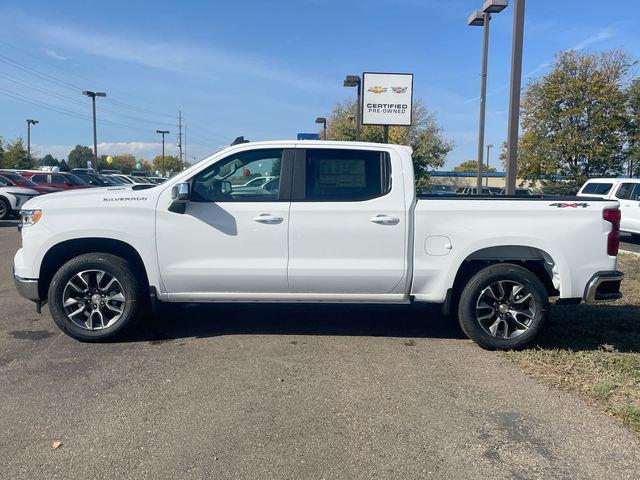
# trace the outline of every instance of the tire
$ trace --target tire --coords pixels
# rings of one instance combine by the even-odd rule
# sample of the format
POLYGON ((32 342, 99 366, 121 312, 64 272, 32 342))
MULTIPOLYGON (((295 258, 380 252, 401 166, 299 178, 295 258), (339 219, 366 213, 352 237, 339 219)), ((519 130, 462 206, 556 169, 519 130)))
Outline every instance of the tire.
POLYGON ((463 332, 481 347, 486 349, 499 350, 520 349, 535 338, 548 316, 549 308, 548 294, 544 286, 537 276, 528 270, 513 264, 503 263, 486 267, 474 275, 463 289, 458 306, 458 319, 463 332))
POLYGON ((3 198, 0 198, 0 220, 5 220, 9 218, 12 212, 11 206, 7 200, 3 198))
POLYGON ((129 263, 120 257, 104 253, 90 253, 78 256, 65 263, 54 276, 49 287, 48 294, 49 309, 55 323, 64 333, 77 340, 90 342, 112 340, 123 336, 133 325, 141 313, 143 302, 141 285, 129 263))

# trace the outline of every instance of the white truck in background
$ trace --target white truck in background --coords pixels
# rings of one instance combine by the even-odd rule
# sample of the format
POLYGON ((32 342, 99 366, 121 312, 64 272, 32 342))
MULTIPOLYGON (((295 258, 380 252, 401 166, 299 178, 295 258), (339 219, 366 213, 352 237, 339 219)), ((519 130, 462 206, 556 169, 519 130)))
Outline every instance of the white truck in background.
POLYGON ((81 341, 103 340, 123 334, 139 316, 149 298, 153 302, 304 302, 395 303, 426 302, 441 304, 443 312, 454 314, 466 334, 484 348, 518 348, 535 338, 549 312, 549 296, 568 302, 592 302, 619 299, 622 274, 616 270, 620 213, 617 200, 522 197, 416 196, 410 147, 369 143, 309 141, 277 141, 254 143, 236 142, 160 185, 99 188, 48 195, 30 200, 22 209, 22 247, 14 257, 14 276, 19 293, 41 306, 48 302, 53 319, 62 331, 81 341), (252 178, 277 178, 254 188, 246 186, 252 178))
POLYGON ((594 178, 588 180, 581 188, 577 195, 580 197, 593 197, 617 201, 619 202, 621 213, 620 230, 630 234, 635 237, 640 238, 640 179, 636 178, 594 178))

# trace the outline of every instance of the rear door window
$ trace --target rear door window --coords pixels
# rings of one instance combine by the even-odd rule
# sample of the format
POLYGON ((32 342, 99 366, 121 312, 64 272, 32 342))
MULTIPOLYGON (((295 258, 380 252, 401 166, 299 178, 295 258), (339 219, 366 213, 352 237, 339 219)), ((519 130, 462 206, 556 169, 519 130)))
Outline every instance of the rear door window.
POLYGON ((613 185, 612 183, 604 182, 592 182, 584 186, 582 190, 582 194, 607 195, 611 189, 613 185))
POLYGON ((327 202, 348 201, 364 201, 386 195, 391 189, 390 161, 387 154, 382 152, 358 150, 320 149, 307 149, 305 164, 305 187, 304 200, 309 201, 323 201, 327 202))
POLYGON ((57 185, 61 185, 65 184, 65 179, 63 176, 59 175, 52 175, 52 183, 57 185))
POLYGON ((631 199, 631 196, 633 192, 635 185, 634 183, 622 183, 615 194, 616 198, 621 199, 631 199))

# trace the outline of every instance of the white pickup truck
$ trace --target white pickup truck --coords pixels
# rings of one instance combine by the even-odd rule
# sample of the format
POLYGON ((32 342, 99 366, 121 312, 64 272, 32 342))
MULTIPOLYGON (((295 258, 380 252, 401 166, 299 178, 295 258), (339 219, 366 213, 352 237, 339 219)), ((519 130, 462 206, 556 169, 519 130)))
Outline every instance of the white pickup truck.
POLYGON ((632 236, 640 238, 640 179, 636 178, 595 178, 587 180, 577 194, 580 197, 594 197, 618 201, 620 204, 621 215, 620 230, 631 234, 632 236))
POLYGON ((22 210, 22 247, 14 258, 14 276, 19 293, 41 306, 48 302, 53 319, 64 332, 82 341, 107 339, 124 333, 148 303, 164 302, 334 302, 393 303, 428 302, 441 304, 444 313, 456 315, 464 332, 484 348, 517 348, 535 338, 548 314, 551 295, 567 302, 592 302, 619 299, 622 274, 616 270, 620 212, 616 200, 521 197, 416 196, 410 147, 384 144, 310 141, 278 141, 234 144, 163 183, 150 188, 124 186, 64 192, 31 199, 22 210), (252 188, 248 181, 260 177, 278 178, 252 188))

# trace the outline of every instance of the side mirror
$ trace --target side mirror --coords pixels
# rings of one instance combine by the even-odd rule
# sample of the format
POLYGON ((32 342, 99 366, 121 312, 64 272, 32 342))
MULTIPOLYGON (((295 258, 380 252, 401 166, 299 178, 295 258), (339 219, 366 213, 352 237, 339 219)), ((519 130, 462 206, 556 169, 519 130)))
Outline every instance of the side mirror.
POLYGON ((186 212, 186 205, 189 200, 190 196, 190 184, 186 182, 182 182, 173 186, 171 191, 172 201, 169 207, 169 211, 182 214, 186 212))

